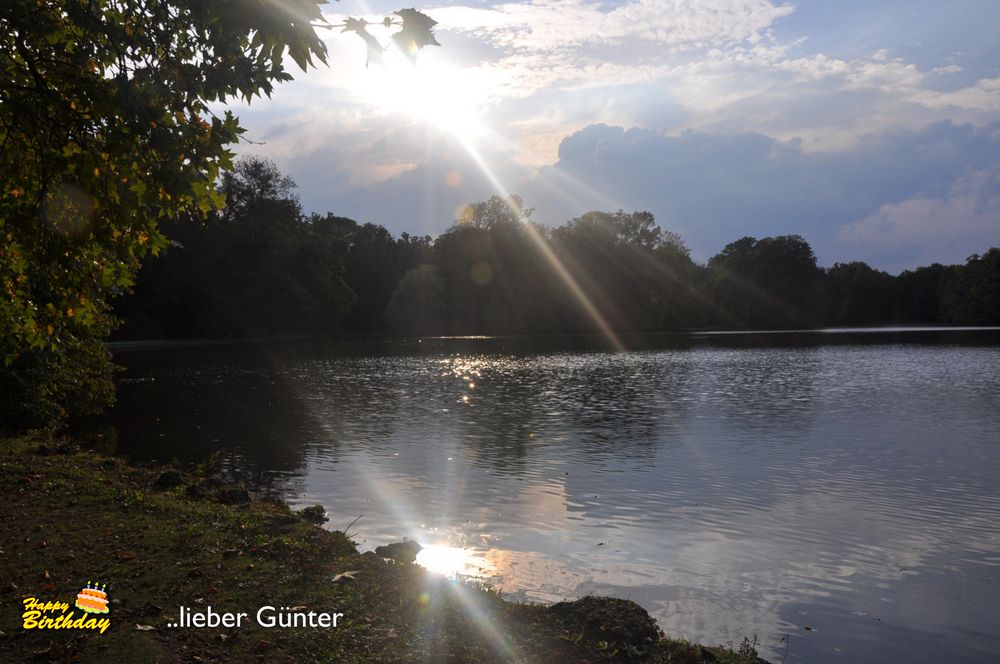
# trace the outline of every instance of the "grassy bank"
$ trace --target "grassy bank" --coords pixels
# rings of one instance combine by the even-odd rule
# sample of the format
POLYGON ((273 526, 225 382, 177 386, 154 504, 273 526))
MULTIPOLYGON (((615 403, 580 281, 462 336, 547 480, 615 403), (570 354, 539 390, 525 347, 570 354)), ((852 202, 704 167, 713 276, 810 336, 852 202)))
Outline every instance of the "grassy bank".
POLYGON ((119 460, 82 452, 69 442, 3 440, 0 539, 0 658, 4 661, 161 662, 255 661, 280 662, 491 662, 496 661, 599 662, 603 661, 751 663, 755 656, 664 639, 646 612, 630 601, 594 598, 548 606, 507 603, 495 592, 443 580, 412 564, 360 553, 344 534, 317 528, 308 514, 295 513, 282 503, 254 499, 243 488, 192 473, 128 465, 119 460), (89 580, 107 584, 110 626, 105 633, 84 629, 54 630, 23 629, 24 599, 72 603, 89 580), (259 606, 294 607, 296 612, 335 611, 345 614, 336 627, 263 628, 252 619, 259 606), (182 606, 193 611, 249 612, 241 627, 171 628, 182 606))

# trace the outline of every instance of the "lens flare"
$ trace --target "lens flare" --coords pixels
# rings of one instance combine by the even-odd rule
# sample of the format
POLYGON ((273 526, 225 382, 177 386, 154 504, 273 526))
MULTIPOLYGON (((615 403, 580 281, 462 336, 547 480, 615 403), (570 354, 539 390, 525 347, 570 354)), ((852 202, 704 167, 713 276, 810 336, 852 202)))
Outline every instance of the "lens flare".
POLYGON ((475 575, 477 563, 482 561, 476 559, 472 551, 466 549, 444 545, 425 545, 417 555, 416 563, 431 572, 450 578, 454 578, 458 576, 471 576, 475 575))

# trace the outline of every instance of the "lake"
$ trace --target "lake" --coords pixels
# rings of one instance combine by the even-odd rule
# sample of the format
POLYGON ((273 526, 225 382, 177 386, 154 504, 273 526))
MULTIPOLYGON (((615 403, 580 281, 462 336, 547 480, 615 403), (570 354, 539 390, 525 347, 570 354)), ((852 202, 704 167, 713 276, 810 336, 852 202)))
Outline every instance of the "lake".
POLYGON ((669 635, 714 644, 757 636, 761 655, 777 662, 996 662, 1000 648, 1000 330, 893 329, 785 333, 665 335, 628 340, 630 351, 609 352, 589 339, 442 339, 329 342, 303 340, 277 344, 115 345, 116 361, 126 366, 104 448, 134 458, 197 463, 218 452, 226 469, 260 493, 279 495, 296 505, 322 503, 329 511, 331 529, 349 529, 362 550, 410 537, 427 546, 419 561, 437 571, 480 576, 514 598, 546 602, 592 594, 631 598, 648 610, 669 635))

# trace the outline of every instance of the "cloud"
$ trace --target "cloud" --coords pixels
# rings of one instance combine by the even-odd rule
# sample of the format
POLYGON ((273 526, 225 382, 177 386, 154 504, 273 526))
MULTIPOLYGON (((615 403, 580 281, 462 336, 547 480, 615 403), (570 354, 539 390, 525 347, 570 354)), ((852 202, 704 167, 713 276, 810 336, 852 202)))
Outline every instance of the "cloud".
POLYGON ((601 3, 582 0, 537 0, 526 3, 503 3, 484 8, 455 6, 431 10, 448 28, 470 31, 501 45, 520 51, 558 50, 567 46, 603 44, 620 45, 636 41, 653 42, 665 53, 704 48, 706 44, 736 44, 744 42, 757 43, 764 39, 767 31, 775 20, 792 12, 792 5, 777 5, 767 0, 715 0, 711 2, 683 0, 637 0, 625 3, 606 11, 601 3))
POLYGON ((661 225, 682 234, 701 261, 742 235, 802 234, 813 246, 822 264, 859 259, 893 272, 935 261, 959 261, 1000 241, 1000 124, 984 128, 943 122, 919 130, 873 135, 856 147, 834 153, 805 151, 800 141, 781 141, 759 133, 718 134, 690 131, 674 136, 646 129, 591 125, 561 140, 556 163, 535 171, 517 165, 509 155, 479 162, 445 132, 428 133, 416 127, 380 128, 345 139, 314 143, 310 152, 290 155, 278 163, 299 183, 305 209, 337 213, 386 225, 391 231, 435 235, 450 226, 460 205, 508 191, 522 195, 543 224, 558 225, 588 209, 644 209, 653 212, 661 225), (359 182, 344 160, 347 153, 373 171, 399 169, 388 177, 359 182))
POLYGON ((916 196, 901 202, 881 206, 876 212, 841 228, 838 241, 852 250, 861 258, 875 259, 884 264, 897 257, 902 267, 935 262, 960 263, 973 253, 981 253, 990 246, 1000 246, 1000 170, 972 172, 956 179, 948 193, 941 197, 916 196))
POLYGON ((1000 111, 1000 77, 980 79, 974 85, 968 86, 949 92, 924 92, 919 95, 921 102, 929 108, 940 109, 966 109, 975 111, 990 112, 1000 111))
POLYGON ((471 34, 495 47, 501 55, 483 64, 483 73, 497 82, 495 97, 522 97, 555 89, 582 89, 655 80, 669 73, 682 59, 714 49, 718 52, 758 48, 771 41, 769 30, 774 21, 794 11, 791 5, 777 5, 766 0, 699 2, 680 0, 635 0, 606 11, 600 3, 577 0, 539 0, 527 3, 506 3, 485 7, 453 6, 432 10, 447 32, 471 34))
POLYGON ((1000 169, 1000 137, 995 126, 983 129, 941 122, 925 129, 870 137, 862 146, 836 153, 809 153, 796 141, 780 141, 758 133, 723 135, 690 131, 674 137, 647 130, 597 125, 573 134, 561 143, 558 163, 543 169, 521 192, 546 220, 561 220, 592 208, 607 208, 609 204, 652 211, 661 224, 684 235, 698 258, 705 259, 742 235, 802 234, 814 245, 822 264, 859 258, 894 271, 934 260, 961 260, 1000 241, 1000 223, 995 196, 1000 169))
POLYGON ((960 114, 959 120, 984 124, 996 120, 1000 105, 1000 88, 990 78, 949 94, 932 89, 943 76, 963 71, 953 62, 941 62, 927 71, 875 44, 867 54, 847 59, 809 50, 805 36, 783 41, 774 37, 774 26, 797 10, 791 5, 761 0, 720 2, 635 0, 612 8, 583 0, 538 0, 527 3, 506 3, 485 7, 453 6, 433 10, 446 34, 472 35, 493 47, 495 55, 476 64, 483 77, 493 81, 490 104, 576 91, 576 101, 585 103, 590 93, 607 97, 610 88, 646 86, 646 99, 630 96, 605 117, 589 119, 666 130, 759 131, 782 139, 804 138, 808 149, 840 149, 874 131, 890 127, 916 128, 960 114), (684 109, 684 115, 672 114, 664 124, 647 108, 665 103, 684 109))
MULTIPOLYGON (((364 44, 352 35, 329 34, 332 68, 311 71, 240 114, 252 140, 265 143, 240 148, 273 159, 298 182, 304 207, 382 223, 395 232, 438 233, 453 220, 455 207, 504 189, 524 195, 543 221, 556 225, 587 209, 645 208, 686 237, 699 258, 706 258, 740 235, 804 234, 825 263, 859 257, 891 270, 931 260, 952 260, 995 243, 995 224, 985 211, 972 226, 959 224, 965 194, 997 173, 1000 135, 1000 78, 973 54, 956 53, 960 31, 943 40, 950 48, 914 48, 893 37, 909 29, 903 3, 881 11, 877 31, 847 39, 848 15, 872 13, 866 3, 852 14, 771 0, 635 0, 610 3, 585 0, 538 0, 421 8, 437 20, 441 49, 423 49, 420 70, 445 72, 435 90, 454 93, 490 130, 472 143, 476 156, 441 123, 415 112, 409 96, 396 94, 391 71, 364 67, 364 44), (947 229, 964 238, 951 247, 947 229), (844 23, 833 33, 824 23, 844 23)), ((347 0, 337 9, 357 15, 359 7, 347 0)))

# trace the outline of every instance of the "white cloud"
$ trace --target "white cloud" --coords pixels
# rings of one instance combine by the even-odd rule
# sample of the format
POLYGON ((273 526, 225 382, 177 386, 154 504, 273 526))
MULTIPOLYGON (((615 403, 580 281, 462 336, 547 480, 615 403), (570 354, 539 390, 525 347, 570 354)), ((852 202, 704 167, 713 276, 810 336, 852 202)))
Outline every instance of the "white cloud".
POLYGON ((610 11, 603 11, 600 4, 581 0, 538 0, 528 3, 506 3, 487 8, 456 6, 430 10, 447 30, 471 33, 501 49, 502 55, 484 66, 484 71, 501 82, 500 88, 502 96, 524 96, 553 87, 583 88, 652 80, 667 73, 679 57, 707 51, 748 47, 772 41, 769 30, 774 21, 792 12, 791 5, 777 5, 766 0, 726 0, 711 2, 692 0, 638 0, 626 3, 610 11))
POLYGON ((924 92, 919 95, 922 104, 929 108, 936 109, 963 109, 991 113, 1000 111, 1000 77, 980 79, 973 85, 949 92, 924 92))

